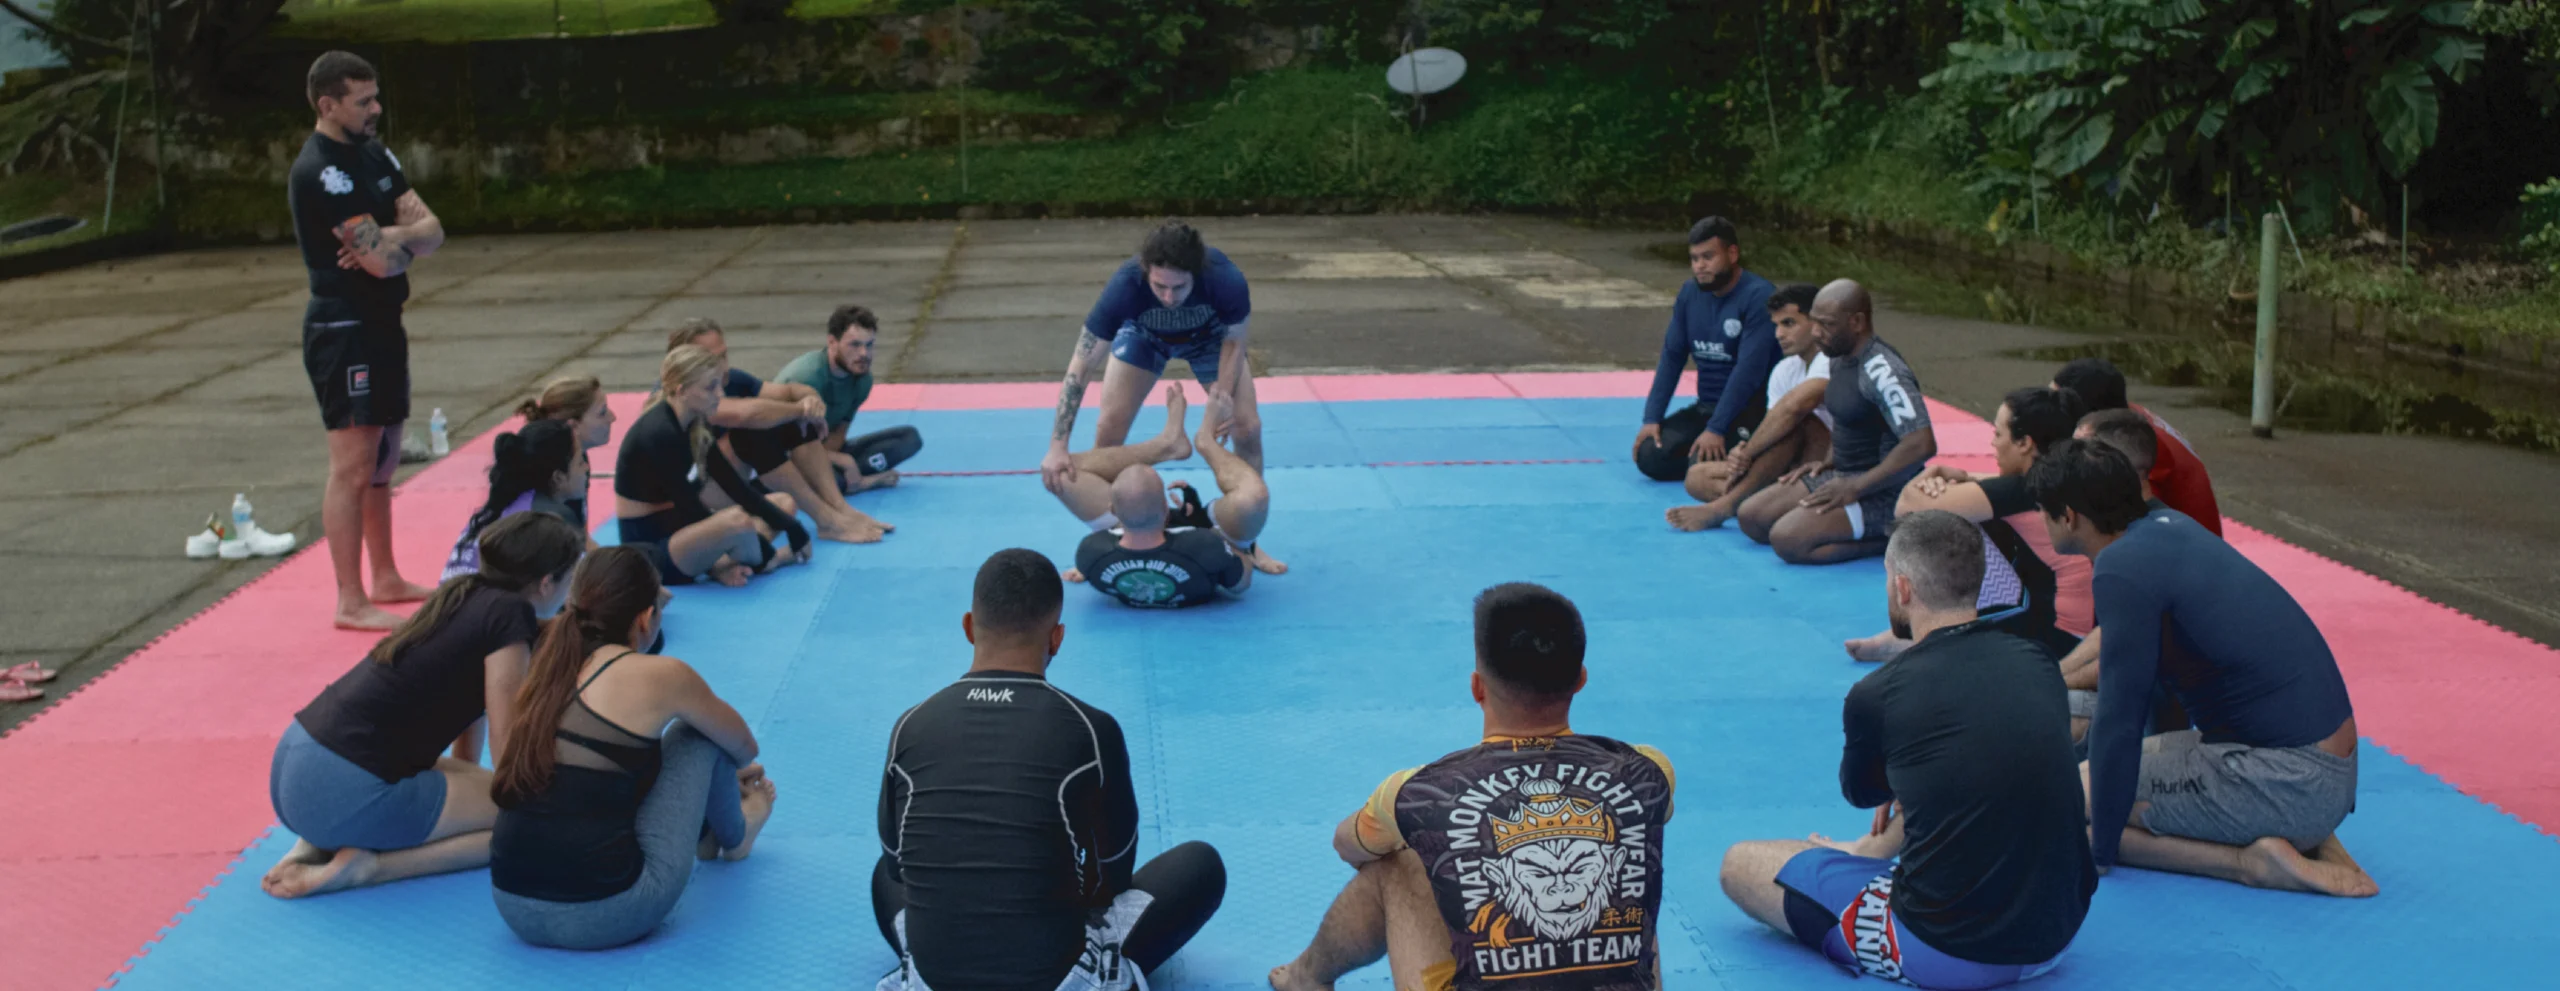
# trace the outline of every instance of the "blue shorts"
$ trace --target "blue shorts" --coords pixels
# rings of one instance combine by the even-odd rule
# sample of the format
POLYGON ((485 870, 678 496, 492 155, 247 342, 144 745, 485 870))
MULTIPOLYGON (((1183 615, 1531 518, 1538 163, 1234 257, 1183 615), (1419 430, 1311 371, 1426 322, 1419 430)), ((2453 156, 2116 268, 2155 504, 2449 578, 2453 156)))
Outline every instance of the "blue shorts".
POLYGON ((1115 358, 1156 375, 1162 374, 1170 358, 1179 357, 1189 364, 1197 381, 1206 386, 1217 381, 1224 329, 1202 330, 1179 342, 1169 341, 1132 323, 1125 323, 1113 338, 1111 352, 1115 358))
POLYGON ((1935 991, 1976 991, 2025 981, 2052 971, 2060 957, 2030 965, 1992 965, 1963 960, 1937 951, 1906 931, 1890 909, 1894 861, 1857 856, 1827 848, 1816 848, 1793 856, 1780 870, 1775 881, 1786 890, 1786 914, 1794 937, 1854 973, 1880 977, 1935 991))
POLYGON ((270 780, 271 803, 280 821, 300 838, 322 849, 398 850, 420 846, 431 836, 448 796, 445 774, 432 768, 396 782, 386 782, 315 740, 297 720, 290 723, 272 756, 270 780))

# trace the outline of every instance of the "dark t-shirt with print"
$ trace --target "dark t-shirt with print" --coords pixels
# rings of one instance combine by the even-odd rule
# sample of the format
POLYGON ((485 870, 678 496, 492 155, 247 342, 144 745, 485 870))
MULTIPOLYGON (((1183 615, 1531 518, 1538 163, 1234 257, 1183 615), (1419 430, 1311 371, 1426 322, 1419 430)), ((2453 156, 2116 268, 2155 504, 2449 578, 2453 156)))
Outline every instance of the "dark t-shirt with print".
POLYGON ((1498 739, 1449 755, 1412 773, 1395 792, 1395 829, 1422 861, 1450 939, 1456 988, 1516 991, 1652 991, 1663 874, 1662 832, 1671 814, 1672 783, 1663 761, 1635 746, 1600 736, 1573 735, 1554 738, 1498 739))
POLYGON ((360 216, 371 216, 380 227, 396 225, 398 201, 411 190, 395 156, 375 139, 347 144, 313 132, 288 173, 288 201, 296 235, 309 276, 310 293, 315 297, 341 298, 366 307, 396 306, 406 301, 410 287, 406 273, 380 279, 360 269, 341 269, 337 259, 342 246, 335 233, 336 226, 360 216))
POLYGON ((1141 608, 1175 608, 1199 604, 1216 598, 1221 591, 1234 589, 1245 581, 1245 565, 1215 532, 1194 528, 1169 530, 1165 543, 1149 550, 1132 550, 1120 547, 1118 532, 1095 532, 1084 539, 1076 552, 1077 568, 1093 588, 1129 606, 1141 608))

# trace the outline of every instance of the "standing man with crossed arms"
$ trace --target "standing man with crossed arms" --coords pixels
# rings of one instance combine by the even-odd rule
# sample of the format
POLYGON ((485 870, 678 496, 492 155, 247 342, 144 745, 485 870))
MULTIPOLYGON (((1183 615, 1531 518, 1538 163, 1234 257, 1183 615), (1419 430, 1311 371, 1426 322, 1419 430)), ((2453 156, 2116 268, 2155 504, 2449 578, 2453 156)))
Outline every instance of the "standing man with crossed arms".
MULTIPOLYGON (((1168 220, 1145 238, 1137 255, 1118 266, 1083 325, 1064 378, 1049 448, 1042 462, 1043 484, 1054 494, 1063 494, 1079 473, 1103 469, 1095 455, 1124 445, 1137 412, 1171 358, 1184 359, 1208 394, 1204 434, 1231 444, 1233 453, 1259 474, 1264 461, 1260 422, 1246 347, 1251 300, 1245 275, 1221 252, 1206 246, 1197 230, 1177 220, 1168 220), (1100 371, 1103 387, 1093 450, 1071 456, 1068 446, 1085 387, 1100 371)), ((1254 546, 1238 551, 1258 571, 1278 575, 1287 567, 1254 546)))
POLYGON ((397 159, 376 138, 381 110, 377 72, 363 58, 333 50, 316 59, 307 76, 306 94, 318 117, 288 176, 288 201, 312 292, 303 325, 304 361, 328 432, 329 464, 321 515, 338 586, 334 625, 348 629, 391 630, 403 621, 377 603, 420 601, 432 591, 400 577, 393 556, 389 485, 399 463, 403 426, 411 410, 408 347, 400 313, 408 294, 407 268, 442 245, 445 236, 440 222, 407 181, 397 159), (372 554, 371 593, 362 581, 362 556, 372 554))

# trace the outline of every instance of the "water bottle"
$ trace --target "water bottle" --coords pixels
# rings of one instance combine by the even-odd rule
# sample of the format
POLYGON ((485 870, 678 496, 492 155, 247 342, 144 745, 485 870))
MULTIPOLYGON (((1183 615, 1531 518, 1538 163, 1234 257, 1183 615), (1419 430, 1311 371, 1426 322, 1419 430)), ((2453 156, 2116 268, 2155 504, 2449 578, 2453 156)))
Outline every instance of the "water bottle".
POLYGON ((435 408, 432 413, 429 422, 429 443, 431 454, 438 457, 446 456, 450 450, 446 418, 441 408, 435 408))
POLYGON ((253 520, 251 503, 246 499, 245 493, 237 493, 231 508, 232 528, 230 539, 236 540, 243 539, 251 530, 253 520))

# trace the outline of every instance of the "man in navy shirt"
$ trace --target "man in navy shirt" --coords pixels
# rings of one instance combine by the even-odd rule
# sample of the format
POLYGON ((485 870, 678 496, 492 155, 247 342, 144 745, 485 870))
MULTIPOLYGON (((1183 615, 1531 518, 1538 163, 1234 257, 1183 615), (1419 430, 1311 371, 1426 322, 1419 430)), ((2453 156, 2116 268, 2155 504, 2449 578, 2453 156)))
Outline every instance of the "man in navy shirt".
POLYGON ((400 576, 392 552, 389 485, 398 466, 403 427, 411 409, 408 347, 401 319, 410 264, 438 249, 446 237, 439 221, 407 182, 397 159, 376 138, 382 108, 377 73, 363 58, 333 50, 316 59, 307 76, 306 92, 318 119, 288 175, 288 204, 309 278, 310 297, 302 328, 305 365, 327 429, 330 463, 321 512, 338 590, 334 625, 348 629, 391 630, 403 621, 378 603, 421 601, 432 591, 400 576), (371 592, 364 583, 362 560, 368 550, 372 559, 371 592))
POLYGON ((2031 467, 2027 482, 2058 551, 2089 556, 2102 643, 2097 715, 2090 728, 2083 776, 2089 799, 2093 857, 2102 868, 2118 862, 2275 888, 2356 897, 2374 895, 2378 886, 2349 856, 2333 832, 2355 805, 2357 730, 2346 686, 2325 639, 2304 610, 2276 581, 2235 549, 2182 514, 2145 505, 2141 477, 2122 453, 2101 442, 2065 440, 2031 467), (2196 728, 2145 738, 2155 683, 2174 695, 2196 728))
MULTIPOLYGON (((1233 452, 1259 474, 1263 466, 1261 426, 1246 350, 1251 295, 1244 275, 1222 252, 1206 246, 1197 230, 1171 219, 1146 236, 1137 255, 1119 265, 1083 324, 1063 382, 1049 448, 1042 462, 1043 484, 1054 494, 1062 494, 1081 472, 1100 471, 1106 462, 1127 462, 1103 451, 1123 446, 1140 407, 1172 357, 1184 360, 1208 394, 1204 433, 1231 444, 1233 452), (1072 456, 1067 448, 1087 385, 1099 372, 1103 386, 1093 450, 1072 456)), ((1265 574, 1282 574, 1286 566, 1254 547, 1244 547, 1248 563, 1265 574)))
POLYGON ((1645 475, 1660 481, 1683 481, 1691 464, 1725 458, 1729 444, 1757 426, 1767 409, 1761 391, 1780 353, 1767 303, 1774 290, 1769 282, 1739 267, 1738 235, 1730 221, 1712 215, 1695 223, 1689 234, 1692 281, 1683 285, 1675 301, 1632 456, 1645 475), (1685 362, 1694 365, 1697 402, 1677 413, 1665 416, 1685 362))

